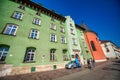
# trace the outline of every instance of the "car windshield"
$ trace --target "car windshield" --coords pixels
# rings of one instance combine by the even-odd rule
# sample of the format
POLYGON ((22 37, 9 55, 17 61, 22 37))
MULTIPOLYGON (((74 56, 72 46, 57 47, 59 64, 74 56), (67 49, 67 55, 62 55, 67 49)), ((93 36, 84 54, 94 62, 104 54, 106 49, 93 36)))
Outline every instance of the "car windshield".
POLYGON ((68 64, 74 63, 76 61, 70 61, 68 64))

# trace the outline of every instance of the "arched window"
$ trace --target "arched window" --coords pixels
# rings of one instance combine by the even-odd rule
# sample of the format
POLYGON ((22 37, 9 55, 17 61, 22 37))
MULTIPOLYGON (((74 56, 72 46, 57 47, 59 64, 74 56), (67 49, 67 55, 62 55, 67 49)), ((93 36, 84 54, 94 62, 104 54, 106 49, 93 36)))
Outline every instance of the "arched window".
POLYGON ((8 53, 9 49, 9 46, 7 45, 0 45, 0 62, 4 62, 8 53))
POLYGON ((90 42, 93 52, 94 51, 96 51, 96 49, 93 41, 90 42))
POLYGON ((35 56, 36 48, 32 47, 28 47, 26 50, 25 59, 24 57, 24 62, 34 62, 35 60, 35 56))

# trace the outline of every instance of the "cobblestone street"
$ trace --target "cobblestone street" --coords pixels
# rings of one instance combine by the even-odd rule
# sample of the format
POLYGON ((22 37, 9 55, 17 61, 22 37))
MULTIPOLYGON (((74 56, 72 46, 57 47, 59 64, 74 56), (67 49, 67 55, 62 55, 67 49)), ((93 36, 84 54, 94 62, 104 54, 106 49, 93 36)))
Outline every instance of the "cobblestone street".
MULTIPOLYGON (((120 66, 120 63, 108 61, 108 62, 97 63, 97 67, 93 70, 91 71, 83 67, 84 68, 69 69, 60 69, 51 71, 39 72, 35 72, 28 74, 18 75, 10 76, 0 77, 0 80, 53 80, 53 79, 57 80, 106 80, 106 79, 105 75, 109 75, 105 73, 112 71, 110 70, 115 71, 116 71, 120 73, 120 69, 114 68, 108 66, 106 65, 111 64, 115 66, 120 66), (104 72, 104 79, 101 79, 103 77, 99 77, 101 78, 99 79, 95 79, 98 77, 96 76, 99 76, 95 73, 101 73, 103 74, 104 72), (75 78, 76 79, 73 79, 74 77, 70 79, 67 79, 67 76, 69 77, 70 75, 74 75, 78 76, 76 75, 80 76, 75 78), (88 74, 91 74, 92 72, 92 76, 95 76, 96 78, 92 79, 90 79, 90 77, 92 78, 91 75, 88 74), (64 79, 65 77, 66 79, 64 79), (77 79, 78 77, 79 79, 77 79), (103 67, 104 66, 106 67, 103 67), (82 77, 80 78, 79 77, 80 77, 82 77)), ((112 73, 115 75, 117 75, 117 74, 116 72, 112 73)), ((113 80, 117 80, 115 79, 110 79, 113 80)), ((112 74, 108 74, 111 75, 112 75, 112 74)))

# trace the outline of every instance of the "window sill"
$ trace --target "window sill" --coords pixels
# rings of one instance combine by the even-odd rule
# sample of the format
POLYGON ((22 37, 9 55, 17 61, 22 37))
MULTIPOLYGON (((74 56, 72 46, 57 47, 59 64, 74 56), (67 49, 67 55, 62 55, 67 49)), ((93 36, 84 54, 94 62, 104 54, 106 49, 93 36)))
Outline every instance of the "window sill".
POLYGON ((3 33, 0 34, 10 36, 16 37, 16 35, 7 34, 3 33))
POLYGON ((23 61, 23 63, 35 63, 37 61, 23 61))
POLYGON ((39 39, 28 37, 28 39, 36 40, 40 40, 39 39))
POLYGON ((0 64, 5 64, 5 61, 0 61, 0 64))

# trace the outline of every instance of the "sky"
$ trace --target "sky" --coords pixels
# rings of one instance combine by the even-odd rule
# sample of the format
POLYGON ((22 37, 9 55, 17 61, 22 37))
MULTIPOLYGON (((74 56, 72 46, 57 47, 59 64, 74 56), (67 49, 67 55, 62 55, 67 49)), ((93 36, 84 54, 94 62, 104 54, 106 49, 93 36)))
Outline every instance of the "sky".
POLYGON ((89 28, 97 33, 100 40, 109 40, 111 41, 119 47, 120 47, 120 0, 32 0, 32 1, 40 4, 46 8, 50 10, 54 10, 56 13, 61 14, 64 16, 71 16, 71 17, 75 22, 75 23, 79 25, 84 22, 89 28))

